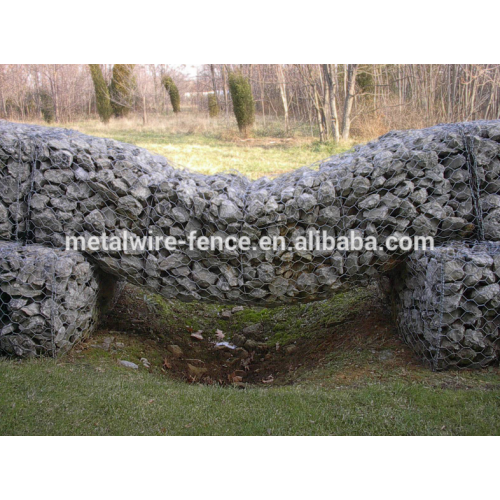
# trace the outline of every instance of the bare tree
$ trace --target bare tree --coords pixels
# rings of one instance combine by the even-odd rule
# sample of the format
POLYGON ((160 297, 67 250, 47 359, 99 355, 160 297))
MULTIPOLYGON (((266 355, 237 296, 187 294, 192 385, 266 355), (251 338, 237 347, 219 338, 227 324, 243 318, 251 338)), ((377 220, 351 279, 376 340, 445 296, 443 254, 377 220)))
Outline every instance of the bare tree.
POLYGON ((348 64, 347 67, 347 85, 346 87, 347 91, 344 104, 344 112, 342 128, 342 139, 346 141, 349 137, 351 124, 351 114, 355 96, 356 77, 358 66, 357 64, 348 64))
POLYGON ((287 88, 286 83, 285 76, 282 65, 278 64, 277 69, 278 82, 280 93, 282 103, 284 111, 285 132, 288 136, 289 130, 289 110, 287 94, 287 88))
POLYGON ((331 120, 332 123, 331 128, 334 141, 339 143, 340 137, 339 122, 338 117, 336 99, 337 71, 336 65, 330 64, 323 64, 322 67, 326 83, 327 93, 327 98, 329 103, 331 120))

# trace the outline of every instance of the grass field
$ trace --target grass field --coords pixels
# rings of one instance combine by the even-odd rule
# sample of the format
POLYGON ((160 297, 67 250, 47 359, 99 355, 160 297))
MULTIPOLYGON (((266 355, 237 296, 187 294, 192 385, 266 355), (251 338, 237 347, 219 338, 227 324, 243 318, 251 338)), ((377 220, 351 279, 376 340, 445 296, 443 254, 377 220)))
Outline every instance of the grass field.
POLYGON ((249 388, 245 390, 213 386, 189 385, 143 371, 133 372, 114 366, 99 372, 93 364, 73 365, 44 360, 25 362, 0 362, 0 430, 1 434, 34 435, 86 435, 90 434, 105 435, 333 435, 437 435, 498 434, 500 430, 499 414, 500 390, 483 388, 451 389, 437 388, 420 383, 394 382, 339 389, 324 388, 313 384, 275 388, 249 388))
MULTIPOLYGON (((373 311, 359 302, 364 296, 354 293, 345 299, 273 312, 265 310, 245 310, 225 324, 219 317, 221 309, 216 306, 182 305, 161 302, 150 318, 146 309, 134 311, 134 307, 124 302, 120 332, 114 334, 124 347, 112 352, 98 347, 113 325, 108 325, 81 348, 60 360, 47 359, 24 361, 0 359, 0 435, 78 434, 213 435, 313 435, 336 434, 391 435, 491 435, 500 433, 500 373, 497 367, 481 371, 433 373, 419 363, 398 339, 387 316, 380 316, 376 323, 373 311), (300 349, 293 359, 298 364, 287 371, 283 354, 279 365, 262 365, 262 369, 285 370, 274 384, 250 383, 238 388, 230 385, 189 383, 161 368, 166 343, 189 341, 185 324, 211 332, 223 327, 229 337, 247 324, 261 321, 267 330, 269 349, 293 345, 300 349), (158 317, 158 321, 149 334, 136 331, 132 321, 139 313, 148 326, 158 317), (139 370, 130 370, 119 365, 120 358, 139 363, 139 370), (139 361, 146 356, 153 364, 147 370, 139 361)), ((178 163, 200 172, 213 173, 235 168, 254 178, 264 175, 274 175, 314 162, 351 146, 318 145, 304 136, 288 139, 260 136, 248 141, 241 141, 222 126, 216 129, 194 123, 173 123, 172 117, 168 123, 156 122, 144 127, 132 121, 117 122, 105 127, 97 122, 78 123, 71 126, 83 132, 130 142, 164 155, 178 163)), ((130 292, 135 305, 142 301, 140 293, 130 292)), ((145 297, 142 306, 153 299, 145 297)))
POLYGON ((135 144, 158 154, 165 156, 180 166, 205 174, 211 174, 236 170, 254 179, 263 176, 273 177, 285 172, 313 163, 335 154, 343 152, 353 146, 352 142, 339 145, 329 144, 321 144, 313 139, 298 133, 293 137, 273 137, 266 134, 273 131, 262 127, 257 128, 255 136, 248 139, 241 139, 237 133, 235 127, 220 120, 214 124, 207 120, 188 116, 176 118, 172 116, 162 120, 155 118, 146 126, 136 119, 116 121, 106 126, 97 121, 81 122, 69 126, 87 134, 101 136, 135 144))

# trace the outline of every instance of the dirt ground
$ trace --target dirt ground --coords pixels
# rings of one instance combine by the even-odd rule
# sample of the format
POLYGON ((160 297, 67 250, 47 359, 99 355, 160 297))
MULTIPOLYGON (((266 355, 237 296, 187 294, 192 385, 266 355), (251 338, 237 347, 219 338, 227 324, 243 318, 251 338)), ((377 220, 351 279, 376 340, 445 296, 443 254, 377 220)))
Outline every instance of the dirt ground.
POLYGON ((135 287, 127 286, 115 307, 92 337, 77 347, 71 355, 76 358, 101 355, 131 361, 152 371, 159 371, 177 379, 192 383, 247 385, 281 385, 298 383, 304 378, 340 363, 343 369, 334 370, 336 383, 353 383, 369 375, 376 376, 377 370, 390 371, 423 368, 399 338, 391 320, 389 308, 373 292, 349 299, 347 305, 329 304, 303 306, 277 312, 270 310, 247 311, 242 308, 192 305, 165 301, 156 297, 152 300, 135 287), (284 340, 275 341, 273 334, 278 330, 288 332, 284 340), (340 316, 329 311, 340 307, 344 310, 340 316), (193 325, 192 318, 194 313, 202 322, 193 325), (227 342, 226 346, 216 343, 227 342), (248 322, 249 314, 253 321, 248 322))

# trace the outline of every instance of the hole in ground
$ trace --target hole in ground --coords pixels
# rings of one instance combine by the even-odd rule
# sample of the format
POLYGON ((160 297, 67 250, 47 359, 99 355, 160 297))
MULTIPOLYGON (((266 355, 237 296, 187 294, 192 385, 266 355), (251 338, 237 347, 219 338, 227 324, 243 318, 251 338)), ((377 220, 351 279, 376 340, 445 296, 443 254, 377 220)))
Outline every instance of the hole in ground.
POLYGON ((106 317, 105 321, 91 339, 76 347, 71 356, 110 357, 135 363, 142 369, 163 373, 186 382, 244 386, 248 384, 277 385, 298 383, 305 376, 336 365, 340 369, 339 378, 355 379, 367 371, 373 374, 378 370, 403 369, 410 364, 418 364, 411 352, 398 337, 390 315, 390 310, 377 286, 354 289, 338 295, 327 301, 271 309, 238 307, 169 301, 127 284, 115 307, 106 317), (222 341, 230 345, 216 345, 222 341))

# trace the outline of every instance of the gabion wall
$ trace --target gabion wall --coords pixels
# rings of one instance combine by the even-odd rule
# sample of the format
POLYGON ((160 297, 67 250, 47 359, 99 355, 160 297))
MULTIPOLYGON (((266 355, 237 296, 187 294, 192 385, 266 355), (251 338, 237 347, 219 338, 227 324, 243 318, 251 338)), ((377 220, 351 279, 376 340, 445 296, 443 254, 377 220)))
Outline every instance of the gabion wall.
POLYGON ((402 272, 394 273, 393 278, 397 322, 404 339, 433 369, 438 370, 452 366, 461 367, 483 367, 498 360, 500 348, 499 336, 500 318, 500 243, 480 243, 469 245, 458 243, 428 251, 416 251, 410 255, 402 272))
POLYGON ((0 242, 0 350, 8 354, 26 357, 41 355, 53 356, 65 352, 77 342, 91 333, 97 322, 99 313, 110 307, 116 295, 118 286, 116 280, 104 275, 78 252, 70 252, 33 245, 23 246, 14 243, 0 242))
POLYGON ((382 246, 388 236, 433 236, 441 246, 454 241, 500 241, 500 121, 435 126, 429 129, 393 132, 345 154, 325 160, 319 166, 297 170, 273 180, 263 178, 255 181, 233 174, 206 176, 174 168, 167 160, 137 147, 66 130, 0 122, 0 235, 2 239, 59 248, 65 245, 65 236, 119 235, 125 229, 139 236, 169 235, 182 239, 192 231, 205 236, 249 236, 255 248, 248 251, 199 251, 181 247, 177 250, 137 251, 132 255, 110 251, 86 252, 101 270, 165 296, 186 301, 203 301, 271 306, 326 298, 345 285, 367 282, 407 262, 409 251, 389 251, 382 246), (298 237, 317 231, 337 237, 353 233, 361 237, 375 236, 380 246, 374 250, 344 251, 299 250, 293 247, 298 237), (287 242, 284 250, 260 250, 256 244, 262 236, 283 236, 287 242))

